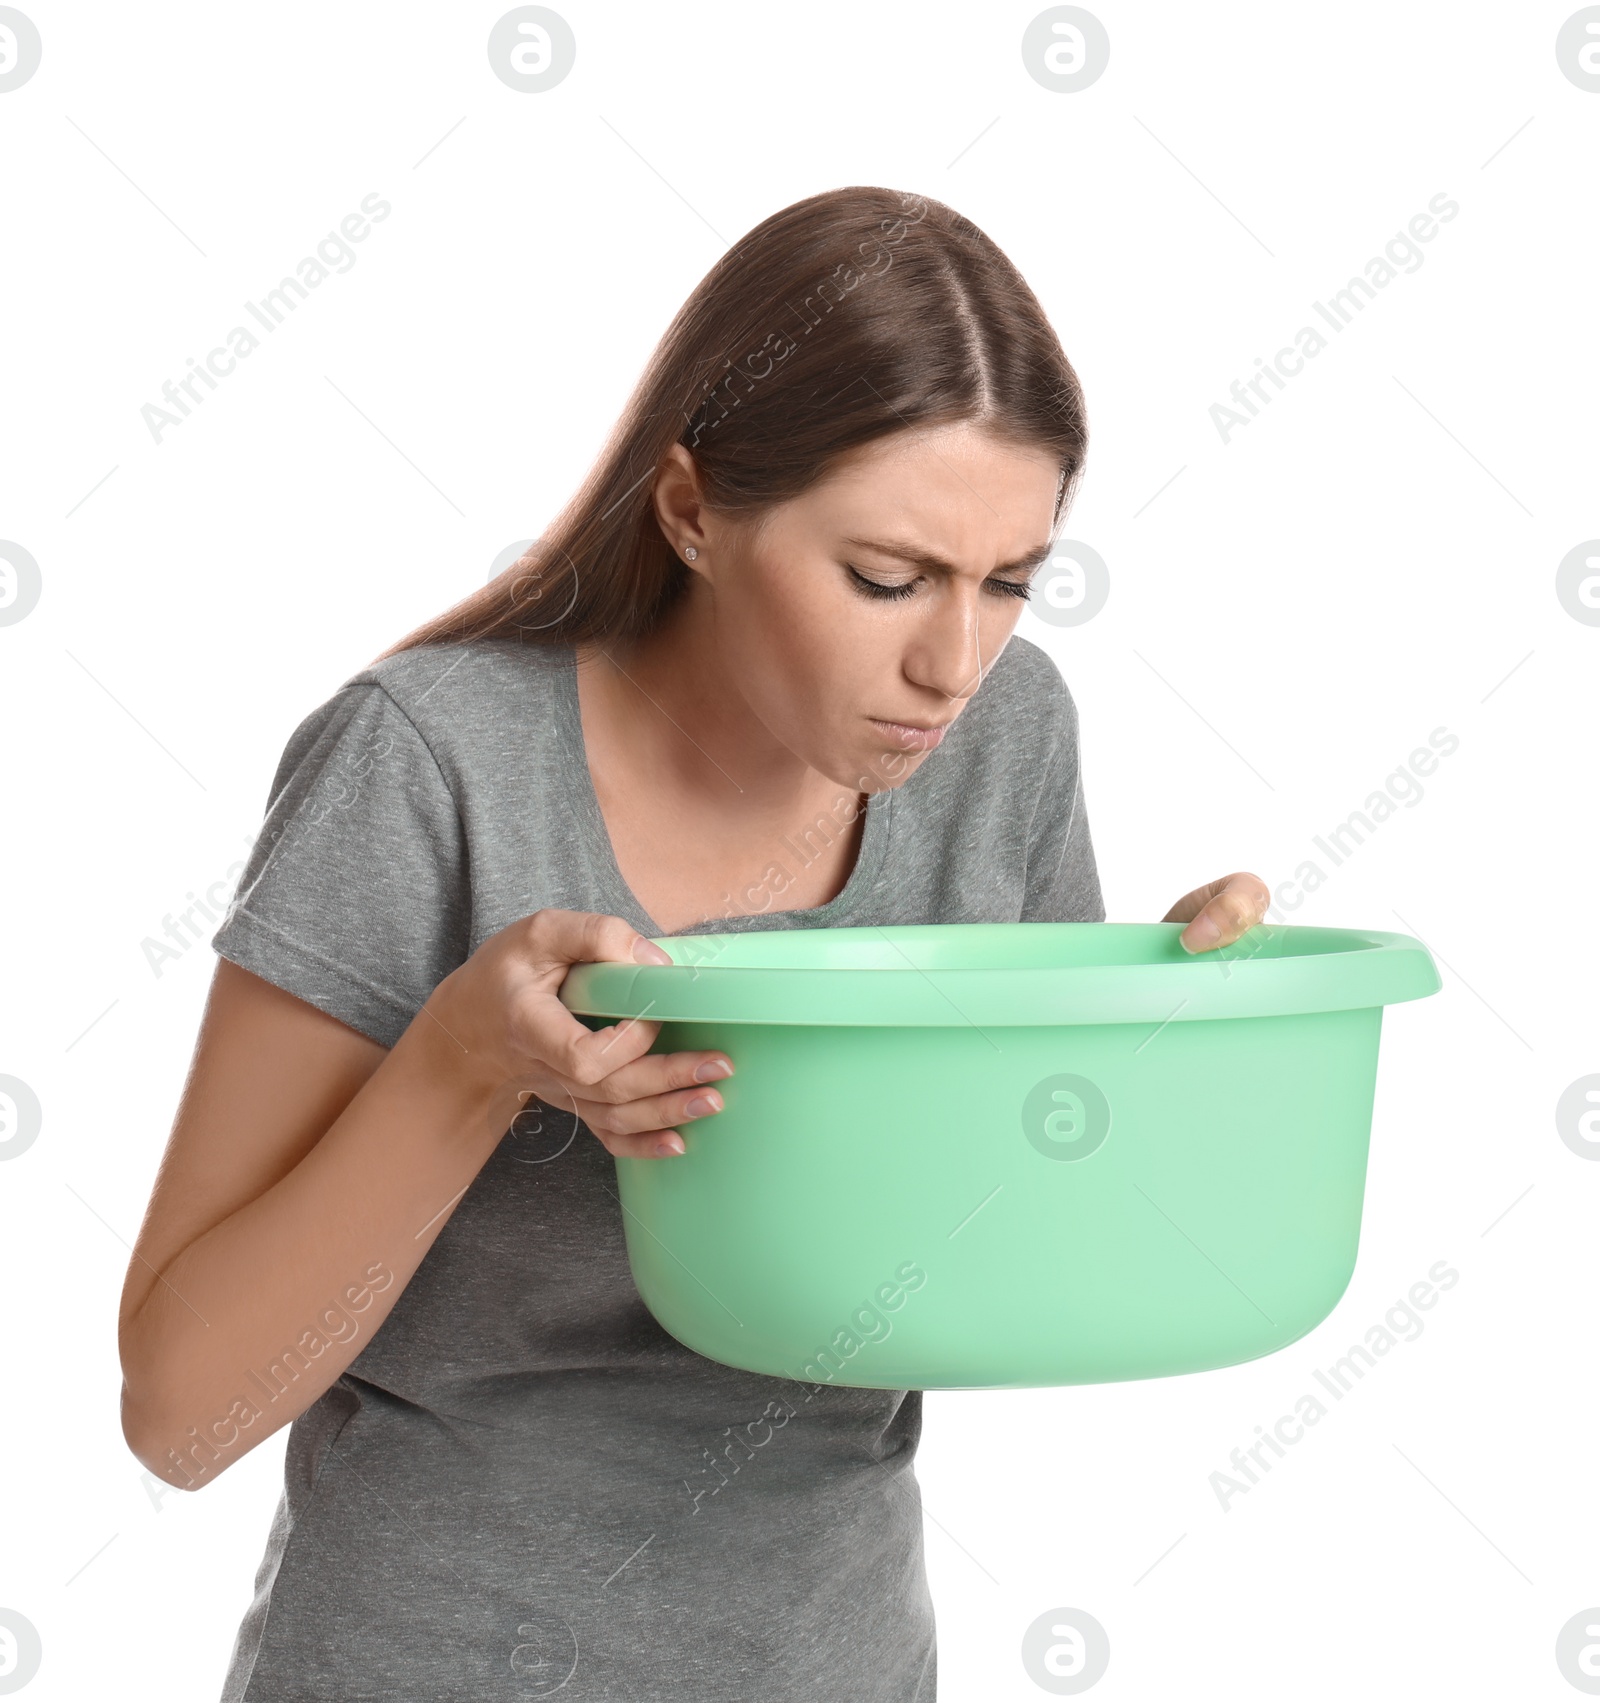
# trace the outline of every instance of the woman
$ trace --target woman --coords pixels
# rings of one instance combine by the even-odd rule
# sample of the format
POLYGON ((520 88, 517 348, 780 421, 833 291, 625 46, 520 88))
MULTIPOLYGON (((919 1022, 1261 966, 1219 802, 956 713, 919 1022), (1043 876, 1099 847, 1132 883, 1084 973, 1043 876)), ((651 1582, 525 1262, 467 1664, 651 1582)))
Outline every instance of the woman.
MULTIPOLYGON (((556 998, 575 961, 669 961, 648 937, 782 927, 1105 917, 1079 777, 1076 707, 1048 656, 1013 633, 1033 569, 1048 558, 1084 459, 1080 387, 1033 294, 985 235, 937 202, 855 187, 804 199, 757 226, 699 285, 665 336, 588 483, 517 566, 358 673, 299 726, 283 754, 262 833, 215 944, 220 957, 190 1076, 127 1280, 122 1316, 125 1433, 135 1454, 168 1483, 198 1489, 291 1419, 285 1489, 227 1681, 226 1698, 521 1698, 564 1689, 572 1699, 932 1699, 936 1656, 914 1473, 922 1395, 797 1382, 727 1369, 677 1344, 644 1309, 629 1275, 612 1156, 672 1159, 708 1139, 738 1059, 716 1051, 652 1055, 657 1022, 586 1028, 556 998)), ((1195 889, 1169 911, 1194 951, 1230 942, 1262 915, 1265 887, 1243 873, 1195 889)))

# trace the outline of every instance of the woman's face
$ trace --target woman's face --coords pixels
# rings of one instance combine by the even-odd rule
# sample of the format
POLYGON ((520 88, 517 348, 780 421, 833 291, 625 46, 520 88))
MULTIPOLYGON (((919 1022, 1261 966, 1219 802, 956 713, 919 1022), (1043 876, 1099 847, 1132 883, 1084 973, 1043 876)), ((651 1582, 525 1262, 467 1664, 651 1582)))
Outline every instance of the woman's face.
POLYGON ((700 509, 672 532, 680 546, 696 544, 697 601, 709 606, 717 669, 774 738, 816 771, 863 793, 898 786, 918 768, 971 698, 1015 629, 1031 573, 1050 554, 1059 465, 1046 451, 1015 446, 966 425, 898 433, 863 447, 813 488, 753 524, 700 509))

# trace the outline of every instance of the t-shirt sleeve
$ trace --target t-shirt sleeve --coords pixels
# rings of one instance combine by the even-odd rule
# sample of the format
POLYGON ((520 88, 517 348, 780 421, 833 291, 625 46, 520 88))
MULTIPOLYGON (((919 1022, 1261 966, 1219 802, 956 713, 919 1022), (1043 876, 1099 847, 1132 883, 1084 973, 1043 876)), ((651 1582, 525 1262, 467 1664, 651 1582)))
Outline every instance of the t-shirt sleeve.
POLYGON ((275 776, 264 823, 213 945, 218 954, 326 1012, 386 1047, 393 1046, 437 984, 467 957, 471 909, 467 849, 460 815, 446 778, 423 736, 381 684, 360 680, 348 683, 302 721, 285 748, 275 776))
POLYGON ((1055 722, 1055 737, 1030 828, 1022 921, 1105 921, 1106 913, 1089 827, 1081 771, 1077 710, 1067 686, 1057 674, 1058 691, 1052 692, 1050 713, 1055 722))

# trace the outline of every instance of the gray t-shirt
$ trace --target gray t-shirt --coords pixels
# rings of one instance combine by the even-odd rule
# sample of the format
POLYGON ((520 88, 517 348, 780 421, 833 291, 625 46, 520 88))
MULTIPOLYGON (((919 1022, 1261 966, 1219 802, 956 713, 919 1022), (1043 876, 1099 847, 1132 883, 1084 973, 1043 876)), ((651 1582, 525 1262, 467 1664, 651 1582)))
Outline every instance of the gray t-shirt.
MULTIPOLYGON (((923 1566, 921 1495, 914 1471, 922 1393, 817 1385, 730 1369, 681 1346, 647 1312, 630 1277, 613 1158, 572 1115, 536 1109, 520 1117, 470 1186, 381 1328, 289 1432, 285 1487, 226 1681, 223 1703, 292 1703, 298 1699, 517 1700, 562 1692, 565 1703, 748 1703, 759 1696, 825 1703, 930 1703, 935 1694, 935 1619, 923 1566)), ((266 822, 214 944, 218 953, 391 1047, 439 981, 498 929, 542 907, 612 913, 659 937, 619 872, 586 764, 572 649, 483 641, 405 651, 356 674, 293 732, 273 781, 266 822)), ((1076 707, 1050 657, 1015 635, 944 741, 900 788, 871 795, 854 872, 838 897, 815 909, 713 917, 682 934, 785 927, 1105 918, 1079 776, 1076 707)), ((251 1386, 264 1410, 306 1363, 286 1353, 251 1386)))

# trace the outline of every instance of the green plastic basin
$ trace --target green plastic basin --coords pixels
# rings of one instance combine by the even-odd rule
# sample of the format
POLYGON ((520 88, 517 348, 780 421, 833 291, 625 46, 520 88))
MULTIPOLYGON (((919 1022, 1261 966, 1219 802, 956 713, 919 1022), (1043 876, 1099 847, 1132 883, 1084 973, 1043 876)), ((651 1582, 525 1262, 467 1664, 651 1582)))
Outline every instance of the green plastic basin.
POLYGON ((684 1156, 615 1161, 632 1274, 645 1305, 671 1336, 704 1357, 755 1373, 873 1388, 998 1388, 1105 1382, 1200 1371, 1254 1359, 1292 1343, 1328 1316, 1349 1283, 1357 1254, 1383 1006, 1437 992, 1440 979, 1426 947, 1405 934, 1262 924, 1227 948, 1192 956, 1179 947, 1180 923, 1012 923, 764 931, 659 939, 674 965, 583 964, 570 970, 560 997, 593 1028, 628 1015, 663 1021, 653 1052, 720 1047, 735 1061, 721 1113, 683 1127, 684 1156))

